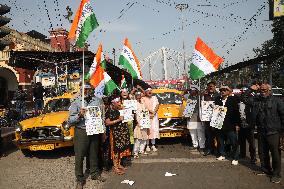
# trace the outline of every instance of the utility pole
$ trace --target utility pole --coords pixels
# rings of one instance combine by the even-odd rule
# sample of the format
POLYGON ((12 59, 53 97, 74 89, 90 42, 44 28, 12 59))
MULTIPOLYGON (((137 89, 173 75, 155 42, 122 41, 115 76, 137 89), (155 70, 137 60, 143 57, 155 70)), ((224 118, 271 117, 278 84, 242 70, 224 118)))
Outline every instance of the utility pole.
POLYGON ((180 11, 181 11, 182 27, 182 45, 183 53, 184 69, 184 74, 186 77, 187 73, 186 63, 185 52, 185 48, 184 33, 184 19, 183 10, 187 9, 189 6, 190 5, 183 3, 185 4, 177 4, 175 8, 180 11))
POLYGON ((115 65, 115 61, 116 63, 115 58, 115 48, 112 49, 113 59, 113 65, 115 65))

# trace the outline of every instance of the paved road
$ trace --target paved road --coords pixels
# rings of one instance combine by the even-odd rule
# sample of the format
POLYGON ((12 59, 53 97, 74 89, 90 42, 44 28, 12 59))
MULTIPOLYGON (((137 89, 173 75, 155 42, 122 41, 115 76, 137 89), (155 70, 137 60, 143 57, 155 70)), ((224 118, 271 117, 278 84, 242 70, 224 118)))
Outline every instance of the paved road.
MULTIPOLYGON (((176 141, 161 142, 158 146, 159 151, 148 156, 134 160, 132 166, 128 168, 127 174, 121 176, 115 175, 111 172, 102 173, 108 180, 104 183, 94 182, 88 178, 85 188, 94 189, 92 188, 107 189, 126 189, 130 188, 135 189, 181 189, 185 188, 200 189, 204 189, 208 188, 213 189, 249 189, 284 189, 283 184, 274 184, 269 182, 269 178, 265 176, 258 176, 253 173, 254 167, 250 166, 249 162, 245 160, 241 161, 241 164, 237 166, 232 166, 230 161, 216 161, 214 156, 203 157, 196 151, 190 151, 188 147, 176 141), (120 182, 126 179, 136 181, 132 186, 120 182), (165 177, 166 172, 174 173, 178 176, 169 177, 165 177)), ((24 157, 20 151, 14 148, 7 152, 7 156, 0 159, 0 188, 6 189, 31 189, 35 188, 46 189, 57 189, 74 188, 75 184, 74 169, 74 153, 72 148, 62 149, 49 152, 36 152, 32 158, 24 157)))

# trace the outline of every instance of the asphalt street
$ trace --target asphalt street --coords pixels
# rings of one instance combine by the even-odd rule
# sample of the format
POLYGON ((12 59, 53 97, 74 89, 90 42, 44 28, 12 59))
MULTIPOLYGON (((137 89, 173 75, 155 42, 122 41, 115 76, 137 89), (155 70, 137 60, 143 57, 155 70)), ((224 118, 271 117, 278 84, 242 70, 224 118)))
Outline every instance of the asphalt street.
MULTIPOLYGON (((267 176, 259 176, 253 173, 258 168, 250 164, 248 159, 241 160, 238 166, 233 166, 229 160, 221 161, 217 161, 214 156, 201 156, 198 151, 190 150, 188 146, 178 140, 163 140, 158 143, 158 152, 152 152, 149 156, 144 156, 134 160, 124 176, 116 175, 111 172, 103 172, 103 176, 107 178, 106 182, 102 183, 92 180, 88 177, 85 187, 91 189, 97 188, 102 189, 159 189, 181 189, 185 188, 200 189, 232 189, 283 189, 283 178, 281 184, 272 184, 267 176), (120 183, 125 180, 135 181, 133 185, 120 183), (168 172, 176 175, 168 177, 164 175, 168 172)), ((31 189, 35 188, 39 189, 54 189, 75 188, 74 163, 74 153, 72 148, 59 149, 52 151, 32 153, 32 157, 25 157, 17 148, 13 148, 6 152, 6 156, 0 158, 0 189, 31 189)))

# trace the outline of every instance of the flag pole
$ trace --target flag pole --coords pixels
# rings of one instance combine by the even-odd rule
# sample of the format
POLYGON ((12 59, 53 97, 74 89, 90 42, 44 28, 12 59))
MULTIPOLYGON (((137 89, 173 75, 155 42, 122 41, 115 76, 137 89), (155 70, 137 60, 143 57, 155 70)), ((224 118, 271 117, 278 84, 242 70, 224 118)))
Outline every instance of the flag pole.
POLYGON ((198 98, 198 104, 199 118, 201 115, 201 86, 200 77, 198 80, 199 93, 198 98))
POLYGON ((85 50, 83 47, 83 58, 82 73, 82 109, 84 106, 84 95, 85 97, 84 90, 85 86, 84 81, 85 70, 84 55, 84 50, 85 50))

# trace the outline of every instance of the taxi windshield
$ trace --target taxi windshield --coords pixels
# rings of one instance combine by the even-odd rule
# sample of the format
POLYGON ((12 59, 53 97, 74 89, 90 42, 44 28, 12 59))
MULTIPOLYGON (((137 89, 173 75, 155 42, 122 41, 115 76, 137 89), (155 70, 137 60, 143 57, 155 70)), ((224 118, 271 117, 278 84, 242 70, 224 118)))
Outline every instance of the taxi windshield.
POLYGON ((70 103, 70 99, 66 98, 61 98, 63 99, 58 99, 50 100, 46 105, 44 108, 44 113, 56 112, 63 111, 68 111, 69 109, 70 103))
POLYGON ((179 94, 172 92, 165 92, 163 93, 157 93, 154 95, 158 98, 159 104, 182 104, 182 96, 179 94))

